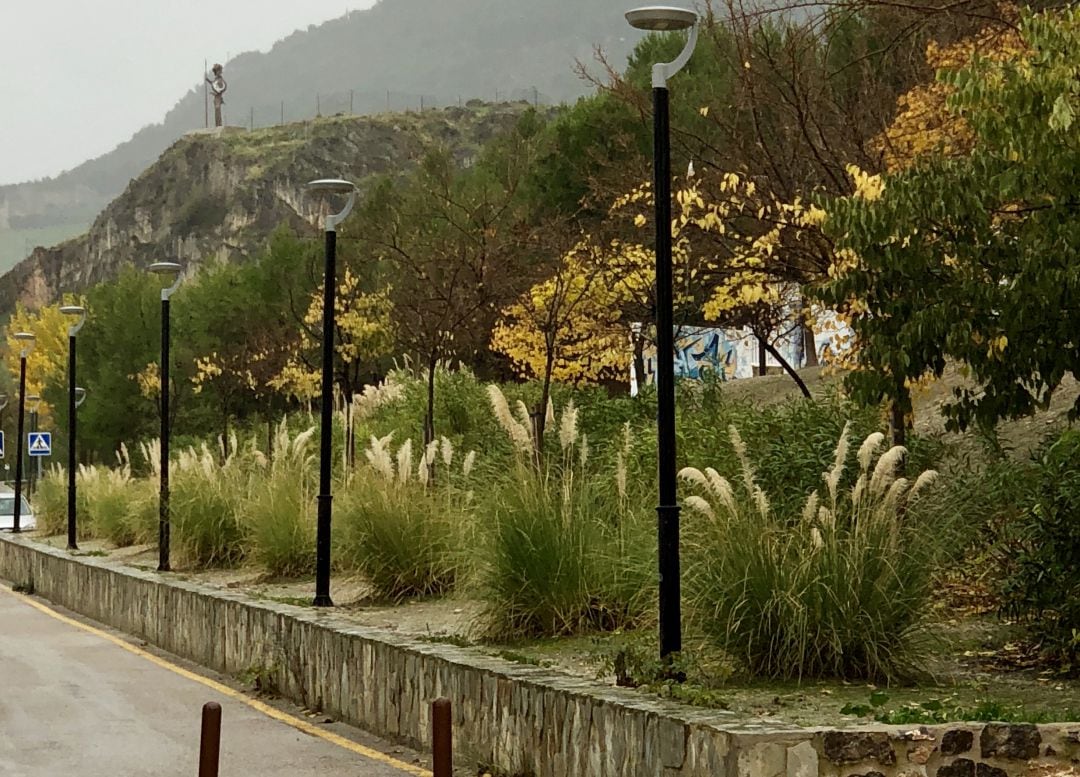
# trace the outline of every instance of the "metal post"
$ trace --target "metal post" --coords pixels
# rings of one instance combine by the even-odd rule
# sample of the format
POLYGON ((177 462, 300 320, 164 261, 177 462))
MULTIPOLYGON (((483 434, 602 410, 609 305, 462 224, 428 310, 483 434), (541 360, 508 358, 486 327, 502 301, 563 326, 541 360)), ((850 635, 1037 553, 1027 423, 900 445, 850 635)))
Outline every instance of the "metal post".
POLYGON ((68 414, 68 482, 67 521, 68 542, 67 546, 69 550, 77 550, 76 485, 77 438, 76 421, 76 336, 72 333, 69 337, 69 360, 68 371, 69 383, 68 414))
POLYGON ((169 366, 170 334, 170 301, 163 293, 161 304, 161 327, 160 408, 161 412, 160 443, 160 483, 159 506, 159 560, 158 571, 165 572, 170 571, 170 524, 169 501, 169 366))
POLYGON ((660 654, 663 659, 681 650, 681 595, 679 545, 679 523, 680 509, 677 501, 674 357, 673 292, 672 288, 670 144, 669 131, 669 94, 666 86, 654 86, 654 177, 656 236, 656 310, 655 314, 657 351, 656 380, 657 384, 658 476, 659 503, 657 508, 658 520, 659 601, 660 654))
POLYGON ((335 321, 336 253, 336 231, 328 228, 325 233, 325 267, 323 305, 323 328, 320 447, 320 485, 318 504, 316 549, 317 557, 315 606, 333 606, 330 594, 330 582, 331 550, 330 546, 332 505, 331 483, 332 439, 333 364, 335 321))
POLYGON ((19 409, 18 413, 17 434, 16 475, 13 518, 13 533, 20 532, 21 509, 24 445, 23 439, 24 435, 24 421, 26 378, 26 357, 24 353, 20 358, 19 409))
POLYGON ((211 701, 203 705, 202 712, 198 777, 218 777, 219 773, 220 753, 220 741, 222 710, 219 704, 211 701))
MULTIPOLYGON (((28 498, 34 495, 37 483, 35 470, 37 465, 36 457, 32 457, 28 448, 27 453, 27 465, 28 469, 27 476, 27 492, 28 498)), ((31 408, 30 413, 30 431, 32 434, 38 432, 38 414, 36 408, 31 408)))
POLYGON ((432 739, 433 761, 433 777, 452 777, 453 773, 452 744, 452 729, 451 702, 445 698, 441 698, 434 701, 432 705, 432 739))

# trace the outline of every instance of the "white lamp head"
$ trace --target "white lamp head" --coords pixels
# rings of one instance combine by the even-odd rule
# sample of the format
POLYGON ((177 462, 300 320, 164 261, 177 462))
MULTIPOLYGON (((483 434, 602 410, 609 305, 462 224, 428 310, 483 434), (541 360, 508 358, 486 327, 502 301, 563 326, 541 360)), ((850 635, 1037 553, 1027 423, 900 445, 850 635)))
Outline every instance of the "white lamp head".
POLYGON ((18 332, 14 334, 15 340, 20 343, 21 349, 20 358, 25 358, 32 351, 35 339, 35 335, 28 332, 18 332))
POLYGON ((87 313, 83 306, 75 305, 60 306, 59 310, 62 314, 73 317, 77 319, 76 323, 69 327, 69 336, 75 336, 85 322, 87 313))
POLYGON ((345 207, 339 213, 327 215, 325 221, 325 229, 329 232, 335 231, 337 226, 348 216, 354 205, 357 193, 356 184, 343 179, 317 179, 306 184, 305 190, 309 193, 322 198, 327 198, 337 195, 343 195, 348 197, 345 207))
POLYGON ((9 401, 9 397, 8 397, 7 393, 0 393, 0 410, 4 409, 7 405, 9 401))
POLYGON ((161 298, 163 301, 168 300, 171 295, 176 289, 180 283, 182 266, 176 262, 166 261, 151 263, 147 268, 149 272, 162 276, 163 279, 172 280, 171 285, 162 288, 161 293, 161 298))
POLYGON ((155 262, 151 264, 147 268, 150 272, 168 277, 175 276, 179 274, 182 268, 180 264, 176 262, 163 261, 161 262, 155 262))
POLYGON ((344 194, 349 194, 355 191, 356 187, 352 182, 342 179, 317 179, 306 184, 305 189, 310 193, 323 195, 344 194))
POLYGON ((628 11, 625 15, 627 20, 634 28, 651 31, 667 31, 688 29, 696 24, 698 19, 697 13, 688 9, 666 6, 646 6, 628 11))
POLYGON ((75 387, 75 400, 76 398, 75 406, 78 407, 85 401, 87 393, 86 389, 82 387, 75 387))
POLYGON ((40 395, 35 394, 31 394, 26 396, 26 402, 31 404, 31 411, 36 411, 36 410, 41 399, 40 395))

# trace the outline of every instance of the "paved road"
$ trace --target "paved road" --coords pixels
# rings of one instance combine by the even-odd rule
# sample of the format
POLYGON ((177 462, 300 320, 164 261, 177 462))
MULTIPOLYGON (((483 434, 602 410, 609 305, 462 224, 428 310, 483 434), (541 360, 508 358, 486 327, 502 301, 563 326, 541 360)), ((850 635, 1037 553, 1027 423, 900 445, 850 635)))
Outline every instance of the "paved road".
MULTIPOLYGON (((214 700, 223 707, 221 777, 315 777, 397 777, 417 773, 417 767, 394 759, 411 759, 411 755, 360 755, 372 742, 349 728, 337 724, 318 728, 349 740, 336 743, 303 732, 250 706, 243 695, 214 689, 117 645, 102 634, 90 633, 69 622, 56 619, 0 585, 0 776, 9 777, 191 777, 196 774, 201 705, 214 700)), ((295 713, 305 724, 319 723, 295 713)), ((283 715, 279 706, 271 714, 283 715)))

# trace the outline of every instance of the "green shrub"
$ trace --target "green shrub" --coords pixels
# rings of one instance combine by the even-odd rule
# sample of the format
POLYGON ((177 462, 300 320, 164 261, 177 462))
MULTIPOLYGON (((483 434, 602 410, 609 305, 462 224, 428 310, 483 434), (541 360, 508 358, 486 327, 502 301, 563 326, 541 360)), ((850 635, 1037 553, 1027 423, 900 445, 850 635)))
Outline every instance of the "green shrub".
MULTIPOLYGON (((541 473, 530 464, 528 450, 522 449, 511 477, 491 490, 484 512, 489 516, 481 586, 485 604, 483 619, 488 633, 497 638, 569 634, 590 629, 608 630, 633 626, 652 602, 651 540, 639 515, 629 508, 621 488, 614 489, 601 478, 587 472, 587 442, 577 434, 576 411, 569 407, 555 431, 563 451, 561 460, 549 460, 541 473)), ((507 428, 512 420, 493 391, 497 416, 507 428)), ((521 428, 510 437, 521 437, 521 428)))
POLYGON ((244 558, 243 532, 239 514, 242 502, 247 498, 248 476, 239 457, 235 453, 220 467, 205 445, 199 450, 190 449, 181 452, 172 468, 170 483, 170 516, 172 527, 171 544, 180 565, 191 567, 231 566, 244 558))
POLYGON ((132 477, 126 454, 123 448, 119 456, 120 464, 117 468, 97 467, 81 467, 76 486, 85 499, 84 526, 88 524, 91 535, 105 540, 118 547, 146 543, 156 539, 158 522, 158 484, 156 479, 136 479, 132 477))
POLYGON ((883 435, 872 434, 859 450, 856 484, 849 490, 841 483, 848 458, 848 429, 843 431, 821 493, 814 491, 798 514, 784 513, 773 506, 759 485, 737 431, 729 431, 739 465, 737 488, 714 470, 684 469, 680 474, 698 493, 685 499, 688 509, 684 529, 690 558, 689 585, 693 616, 707 635, 744 664, 753 675, 775 678, 833 677, 867 679, 892 679, 919 657, 923 622, 935 570, 949 539, 948 525, 922 525, 908 508, 926 498, 937 474, 927 470, 913 483, 894 475, 904 450, 895 447, 872 463, 883 435))
POLYGON ((291 438, 286 423, 282 422, 275 435, 275 456, 263 470, 252 474, 249 497, 241 504, 240 517, 243 532, 250 539, 249 554, 269 575, 277 577, 294 577, 313 573, 315 565, 315 514, 317 487, 314 456, 308 453, 310 442, 316 431, 314 426, 291 438))
POLYGON ((50 468, 38 482, 33 501, 33 507, 38 531, 48 536, 66 534, 67 528, 67 472, 56 466, 50 468))
POLYGON ((1005 612, 1027 622, 1036 638, 1041 640, 1048 655, 1066 670, 1076 673, 1080 666, 1080 519, 1080 432, 1069 430, 1062 433, 1045 451, 1038 466, 1038 487, 1033 505, 1006 529, 1008 569, 1002 587, 1005 612))
MULTIPOLYGON (((387 447, 390 439, 374 440, 367 452, 369 464, 357 473, 343 493, 336 515, 342 562, 361 571, 370 583, 375 597, 392 600, 446 593, 455 585, 462 562, 462 543, 467 532, 465 515, 459 496, 449 484, 443 483, 436 489, 426 488, 428 454, 422 454, 417 463, 418 472, 414 472, 411 441, 407 441, 398 452, 396 472, 387 447)), ((445 439, 441 447, 448 454, 440 473, 443 478, 450 477, 453 453, 450 444, 445 439)))

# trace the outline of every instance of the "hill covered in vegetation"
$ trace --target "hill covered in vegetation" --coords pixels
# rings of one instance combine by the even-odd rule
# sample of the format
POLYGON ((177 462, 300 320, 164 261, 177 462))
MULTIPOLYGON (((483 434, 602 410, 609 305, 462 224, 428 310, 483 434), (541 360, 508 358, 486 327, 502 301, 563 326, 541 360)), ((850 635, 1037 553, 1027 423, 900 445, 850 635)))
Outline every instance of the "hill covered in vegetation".
MULTIPOLYGON (((543 0, 382 0, 369 10, 356 12, 292 34, 266 52, 245 52, 225 63, 229 86, 226 114, 227 124, 261 127, 339 113, 368 114, 410 108, 457 105, 472 98, 494 101, 523 99, 550 104, 572 100, 592 90, 575 72, 577 62, 590 62, 598 47, 620 68, 638 37, 622 22, 623 0, 543 0)), ((161 122, 144 128, 114 150, 51 179, 0 187, 0 271, 26 255, 26 240, 61 239, 82 233, 96 215, 184 132, 204 126, 203 91, 200 84, 181 98, 161 122)))

